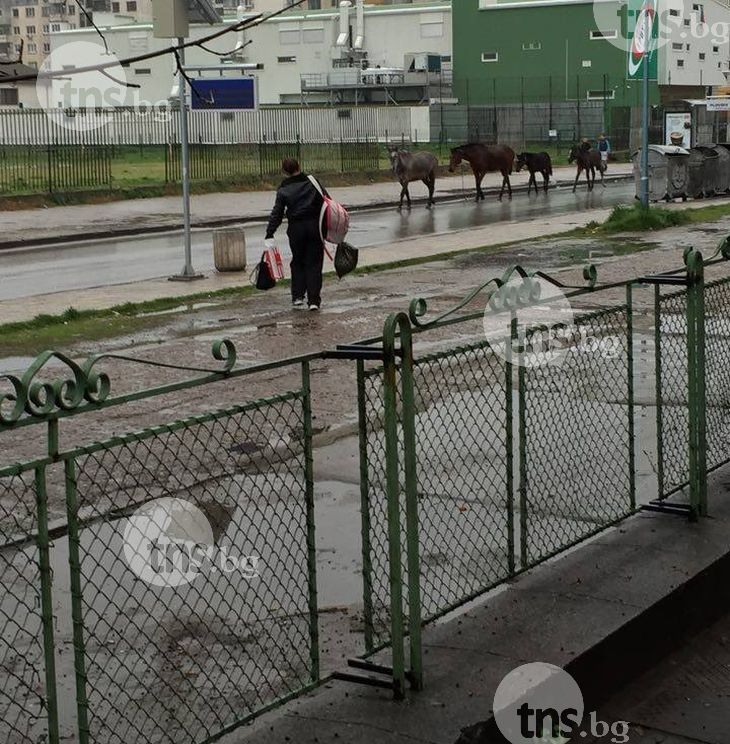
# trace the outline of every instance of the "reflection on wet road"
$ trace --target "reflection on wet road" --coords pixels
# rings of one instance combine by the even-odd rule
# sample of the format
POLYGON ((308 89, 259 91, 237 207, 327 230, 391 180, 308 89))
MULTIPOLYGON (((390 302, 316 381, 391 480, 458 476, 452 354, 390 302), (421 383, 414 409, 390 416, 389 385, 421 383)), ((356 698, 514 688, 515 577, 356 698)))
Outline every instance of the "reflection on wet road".
MULTIPOLYGON (((52 246, 0 251, 0 301, 56 292, 126 283, 169 276, 180 271, 183 265, 183 243, 181 232, 93 241, 52 246)), ((377 246, 401 239, 480 227, 496 222, 519 220, 526 221, 585 209, 610 207, 633 200, 634 186, 631 181, 611 182, 604 188, 598 186, 590 194, 583 187, 573 194, 568 185, 529 197, 524 192, 515 194, 513 199, 499 202, 491 193, 486 200, 477 204, 471 198, 472 190, 466 190, 469 199, 441 203, 429 211, 420 202, 410 211, 397 212, 394 208, 353 213, 348 241, 359 247, 377 246)), ((193 264, 197 270, 210 273, 213 269, 211 229, 193 231, 193 264)), ((257 223, 245 225, 248 263, 252 268, 261 255, 265 225, 257 223)), ((286 248, 285 227, 278 232, 282 247, 286 248)), ((281 250, 286 258, 289 250, 281 250)))

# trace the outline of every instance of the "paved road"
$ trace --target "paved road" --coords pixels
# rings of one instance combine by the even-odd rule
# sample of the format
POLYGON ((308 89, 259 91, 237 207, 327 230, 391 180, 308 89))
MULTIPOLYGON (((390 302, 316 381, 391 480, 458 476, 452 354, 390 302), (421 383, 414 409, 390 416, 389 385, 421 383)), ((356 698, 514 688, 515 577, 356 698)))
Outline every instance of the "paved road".
MULTIPOLYGON (((6 250, 0 253, 0 301, 65 291, 116 285, 168 276, 182 269, 183 243, 180 231, 143 237, 119 238, 6 250)), ((584 188, 573 194, 567 185, 537 196, 518 193, 513 199, 500 202, 490 199, 477 205, 472 200, 443 202, 430 211, 419 205, 410 212, 399 213, 392 208, 360 212, 354 215, 349 240, 361 248, 386 244, 405 238, 444 233, 484 226, 494 222, 538 220, 543 217, 595 208, 604 208, 633 200, 634 184, 624 181, 609 183, 605 188, 597 187, 590 195, 584 188)), ((213 271, 211 230, 201 229, 193 232, 193 262, 196 269, 208 273, 213 271)), ((253 266, 261 252, 265 226, 261 223, 250 223, 245 226, 249 265, 253 266)), ((278 234, 286 249, 285 230, 281 228, 278 234)))

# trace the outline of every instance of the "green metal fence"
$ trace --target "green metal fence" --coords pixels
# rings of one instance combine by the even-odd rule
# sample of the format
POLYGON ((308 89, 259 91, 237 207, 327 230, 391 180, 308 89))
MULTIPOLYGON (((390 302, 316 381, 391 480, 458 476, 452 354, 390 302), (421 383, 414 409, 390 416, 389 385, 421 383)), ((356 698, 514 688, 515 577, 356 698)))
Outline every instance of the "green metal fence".
MULTIPOLYGON (((322 144, 306 144, 299 141, 291 143, 264 142, 257 144, 236 145, 190 144, 190 178, 194 180, 227 181, 280 176, 282 160, 287 157, 296 157, 306 169, 313 172, 330 173, 377 172, 385 162, 383 158, 384 148, 376 141, 363 140, 322 144)), ((165 182, 179 182, 181 178, 180 146, 176 144, 165 147, 165 182)))
POLYGON ((95 144, 87 145, 76 143, 63 143, 44 146, 0 146, 0 193, 55 193, 87 188, 111 187, 112 147, 95 144))
POLYGON ((202 744, 321 682, 315 538, 312 362, 342 359, 355 366, 359 431, 364 639, 362 657, 390 645, 390 665, 355 658, 351 665, 382 674, 379 682, 400 697, 425 685, 421 655, 421 627, 497 585, 619 521, 637 510, 636 378, 635 344, 636 285, 657 285, 648 313, 655 328, 656 447, 657 499, 642 506, 697 517, 707 513, 706 472, 730 460, 727 410, 730 406, 730 277, 704 278, 730 258, 727 240, 709 260, 689 250, 682 270, 601 286, 592 266, 584 270, 585 283, 575 286, 517 267, 478 287, 458 305, 432 317, 423 299, 387 319, 382 335, 350 346, 249 368, 237 368, 234 345, 224 340, 213 345, 216 368, 130 360, 160 374, 159 386, 116 391, 103 364, 130 363, 128 357, 94 357, 81 364, 48 351, 21 376, 1 375, 0 428, 6 464, 0 464, 0 553, 4 590, 0 605, 0 740, 11 742, 186 742, 202 744), (180 551, 189 514, 201 513, 209 536, 193 541, 213 551, 180 551), (126 406, 149 423, 141 431, 114 435, 114 410, 126 406), (569 317, 552 308, 551 290, 571 304, 569 317), (523 323, 522 311, 531 306, 543 313, 523 323), (184 394, 197 390, 207 395, 191 404, 184 394), (178 539, 159 542, 162 525, 178 539), (493 318, 507 319, 494 333, 493 318))
MULTIPOLYGON (((227 341, 214 346, 214 357, 223 363, 218 371, 196 368, 203 376, 138 392, 110 396, 110 382, 93 358, 81 366, 60 355, 45 353, 22 378, 4 376, 14 392, 3 398, 0 427, 5 439, 27 427, 31 438, 45 424, 47 454, 26 463, 0 468, 0 529, 4 592, 0 610, 0 738, 6 742, 59 741, 71 736, 81 742, 206 742, 264 710, 319 682, 309 359, 305 357, 276 366, 300 384, 273 396, 221 407, 128 434, 69 448, 61 446, 60 424, 70 418, 225 381, 229 394, 235 380, 269 367, 234 370, 235 350, 227 341), (190 547, 184 521, 175 522, 181 506, 203 515, 211 539, 190 547), (160 544, 138 525, 161 519, 181 540, 160 544), (47 378, 46 366, 65 364, 67 376, 47 378), (171 502, 175 509, 159 512, 159 504, 171 502), (135 560, 148 574, 135 570, 135 560)), ((186 369, 162 363, 163 371, 186 369)))

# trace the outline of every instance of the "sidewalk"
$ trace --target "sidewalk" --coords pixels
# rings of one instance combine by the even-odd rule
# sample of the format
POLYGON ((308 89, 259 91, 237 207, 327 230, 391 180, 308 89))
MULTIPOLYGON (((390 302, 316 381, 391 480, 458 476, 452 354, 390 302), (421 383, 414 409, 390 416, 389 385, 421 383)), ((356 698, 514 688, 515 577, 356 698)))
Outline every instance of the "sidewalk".
MULTIPOLYGON (((0 212, 0 249, 48 242, 77 240, 182 229, 182 201, 180 196, 121 201, 103 204, 60 207, 0 212)), ((254 191, 195 195, 191 199, 191 220, 194 227, 213 227, 243 221, 258 221, 266 219, 273 205, 274 191, 254 191)), ((400 192, 398 183, 394 181, 333 189, 333 196, 353 210, 396 205, 400 192)), ((436 179, 436 199, 460 198, 465 194, 474 196, 474 178, 467 168, 463 174, 436 179)), ((629 178, 633 166, 629 164, 611 164, 606 179, 629 178)), ((562 184, 571 183, 576 172, 573 165, 555 167, 555 178, 562 184)), ((501 182, 500 174, 487 174, 483 185, 492 199, 501 182)), ((512 176, 513 188, 525 189, 529 176, 525 171, 512 176)), ((425 188, 419 182, 411 187, 414 204, 425 200, 425 188)))

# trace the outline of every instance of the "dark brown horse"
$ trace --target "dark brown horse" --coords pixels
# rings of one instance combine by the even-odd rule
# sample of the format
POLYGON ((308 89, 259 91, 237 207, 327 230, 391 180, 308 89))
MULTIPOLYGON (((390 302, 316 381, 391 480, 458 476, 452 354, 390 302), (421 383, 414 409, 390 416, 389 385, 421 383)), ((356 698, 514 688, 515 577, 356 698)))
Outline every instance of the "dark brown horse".
POLYGON ((600 151, 591 149, 589 143, 582 143, 573 145, 570 152, 568 162, 571 163, 575 161, 577 164, 577 170, 572 192, 575 192, 580 175, 585 169, 586 175, 586 179, 589 191, 593 189, 595 178, 595 172, 598 168, 602 185, 605 187, 604 180, 604 174, 606 166, 601 159, 600 151))
POLYGON ((456 166, 465 160, 469 163, 474 174, 476 183, 477 201, 486 198, 480 184, 487 172, 500 171, 503 177, 499 198, 501 200, 504 192, 505 184, 508 189, 509 198, 512 199, 512 191, 509 176, 512 172, 515 155, 514 151, 509 147, 504 145, 485 145, 478 143, 472 143, 459 146, 451 149, 451 156, 449 166, 449 171, 454 172, 456 166))
POLYGON ((532 153, 524 152, 517 155, 515 167, 515 171, 518 172, 524 167, 528 169, 530 176, 528 183, 528 197, 533 184, 537 195, 538 189, 535 174, 539 173, 542 175, 544 183, 544 191, 547 192, 550 177, 553 174, 550 156, 546 152, 532 153))

